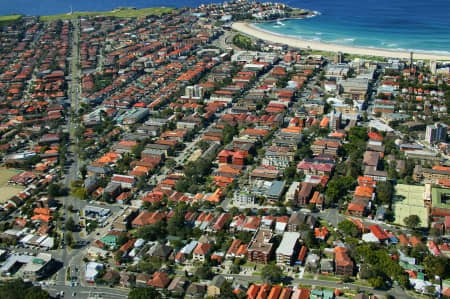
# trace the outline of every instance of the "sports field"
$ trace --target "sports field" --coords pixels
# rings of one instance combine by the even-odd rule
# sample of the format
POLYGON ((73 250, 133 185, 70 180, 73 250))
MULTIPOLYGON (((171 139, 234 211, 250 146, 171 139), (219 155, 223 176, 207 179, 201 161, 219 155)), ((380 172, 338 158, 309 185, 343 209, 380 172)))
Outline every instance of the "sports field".
POLYGON ((20 173, 22 171, 13 170, 2 168, 0 168, 0 204, 4 203, 9 199, 21 191, 25 189, 24 188, 20 186, 16 186, 8 185, 8 181, 11 177, 20 173))
POLYGON ((428 218, 427 209, 424 205, 424 194, 425 186, 420 186, 401 184, 395 185, 395 192, 393 198, 393 208, 395 219, 395 223, 402 225, 406 225, 405 224, 403 219, 411 215, 417 215, 421 220, 420 226, 424 227, 428 227, 428 218))

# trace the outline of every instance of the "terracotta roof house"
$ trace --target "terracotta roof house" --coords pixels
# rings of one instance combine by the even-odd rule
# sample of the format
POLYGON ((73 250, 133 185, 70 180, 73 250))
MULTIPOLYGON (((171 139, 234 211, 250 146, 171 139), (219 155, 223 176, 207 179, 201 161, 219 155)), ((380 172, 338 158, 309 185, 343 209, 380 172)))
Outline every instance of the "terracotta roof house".
POLYGON ((170 279, 167 275, 166 273, 160 272, 156 272, 153 274, 153 278, 147 282, 147 285, 152 286, 159 289, 165 289, 169 284, 171 280, 170 279))
POLYGON ((354 266, 353 262, 348 255, 346 249, 342 247, 337 247, 334 249, 335 257, 335 271, 336 275, 345 275, 352 276, 353 274, 353 270, 354 266))
POLYGON ((209 254, 211 249, 211 245, 207 243, 198 243, 197 247, 194 249, 193 254, 193 258, 194 260, 203 261, 205 260, 207 255, 209 254))
POLYGON ((171 282, 167 288, 167 290, 180 295, 184 294, 185 291, 189 283, 189 280, 184 277, 176 276, 171 282))
POLYGON ((153 224, 165 218, 166 216, 165 214, 157 211, 155 212, 142 211, 132 222, 132 227, 135 228, 150 224, 153 224))
POLYGON ((256 285, 257 284, 252 284, 249 288, 246 294, 248 299, 256 299, 256 296, 257 298, 259 292, 260 286, 256 285))

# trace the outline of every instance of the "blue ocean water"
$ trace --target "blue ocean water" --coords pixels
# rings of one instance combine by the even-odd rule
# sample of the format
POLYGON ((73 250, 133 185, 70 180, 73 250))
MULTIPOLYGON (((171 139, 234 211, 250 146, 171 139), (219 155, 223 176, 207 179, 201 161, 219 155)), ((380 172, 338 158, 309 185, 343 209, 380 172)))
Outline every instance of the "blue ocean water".
MULTIPOLYGON (((262 29, 302 39, 313 40, 342 45, 396 49, 410 49, 446 53, 450 53, 450 0, 358 0, 343 0, 339 1, 331 0, 277 0, 291 6, 308 9, 320 12, 319 16, 307 19, 287 20, 282 21, 282 25, 273 22, 256 25, 262 29)), ((27 15, 44 15, 65 13, 69 11, 71 6, 74 11, 104 11, 113 9, 120 6, 132 6, 138 8, 157 6, 179 7, 186 6, 195 7, 203 3, 223 2, 218 0, 89 0, 0 0, 0 15, 19 13, 27 15)))
MULTIPOLYGON (((430 0, 426 1, 418 0, 361 0, 357 1, 347 0, 336 1, 326 0, 315 1, 309 0, 303 0, 300 7, 320 12, 318 16, 305 19, 296 19, 258 24, 256 26, 267 31, 302 39, 342 45, 364 47, 371 47, 398 50, 411 50, 437 53, 450 55, 450 0, 430 0)), ((286 3, 294 7, 300 6, 300 1, 286 1, 286 3)))

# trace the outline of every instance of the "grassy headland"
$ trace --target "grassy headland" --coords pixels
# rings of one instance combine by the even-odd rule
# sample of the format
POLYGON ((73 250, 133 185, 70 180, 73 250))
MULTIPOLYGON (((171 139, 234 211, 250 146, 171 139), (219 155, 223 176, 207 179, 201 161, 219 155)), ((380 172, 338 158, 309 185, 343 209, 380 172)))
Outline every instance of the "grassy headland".
POLYGON ((137 9, 127 8, 115 9, 111 11, 84 12, 76 12, 56 15, 42 16, 40 18, 41 21, 52 21, 60 19, 70 19, 85 16, 109 16, 123 18, 135 18, 144 16, 149 15, 160 15, 172 12, 176 8, 164 7, 153 7, 149 8, 137 9))
POLYGON ((22 20, 23 15, 18 14, 16 15, 10 15, 0 16, 0 26, 4 26, 20 22, 21 18, 22 20))

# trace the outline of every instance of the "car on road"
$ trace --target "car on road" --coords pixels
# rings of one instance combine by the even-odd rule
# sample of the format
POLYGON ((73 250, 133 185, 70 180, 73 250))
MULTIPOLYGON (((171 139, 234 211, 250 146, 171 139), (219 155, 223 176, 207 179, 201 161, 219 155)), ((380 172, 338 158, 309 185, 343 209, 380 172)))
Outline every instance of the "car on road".
POLYGON ((76 292, 72 292, 72 297, 75 297, 76 296, 76 292))

